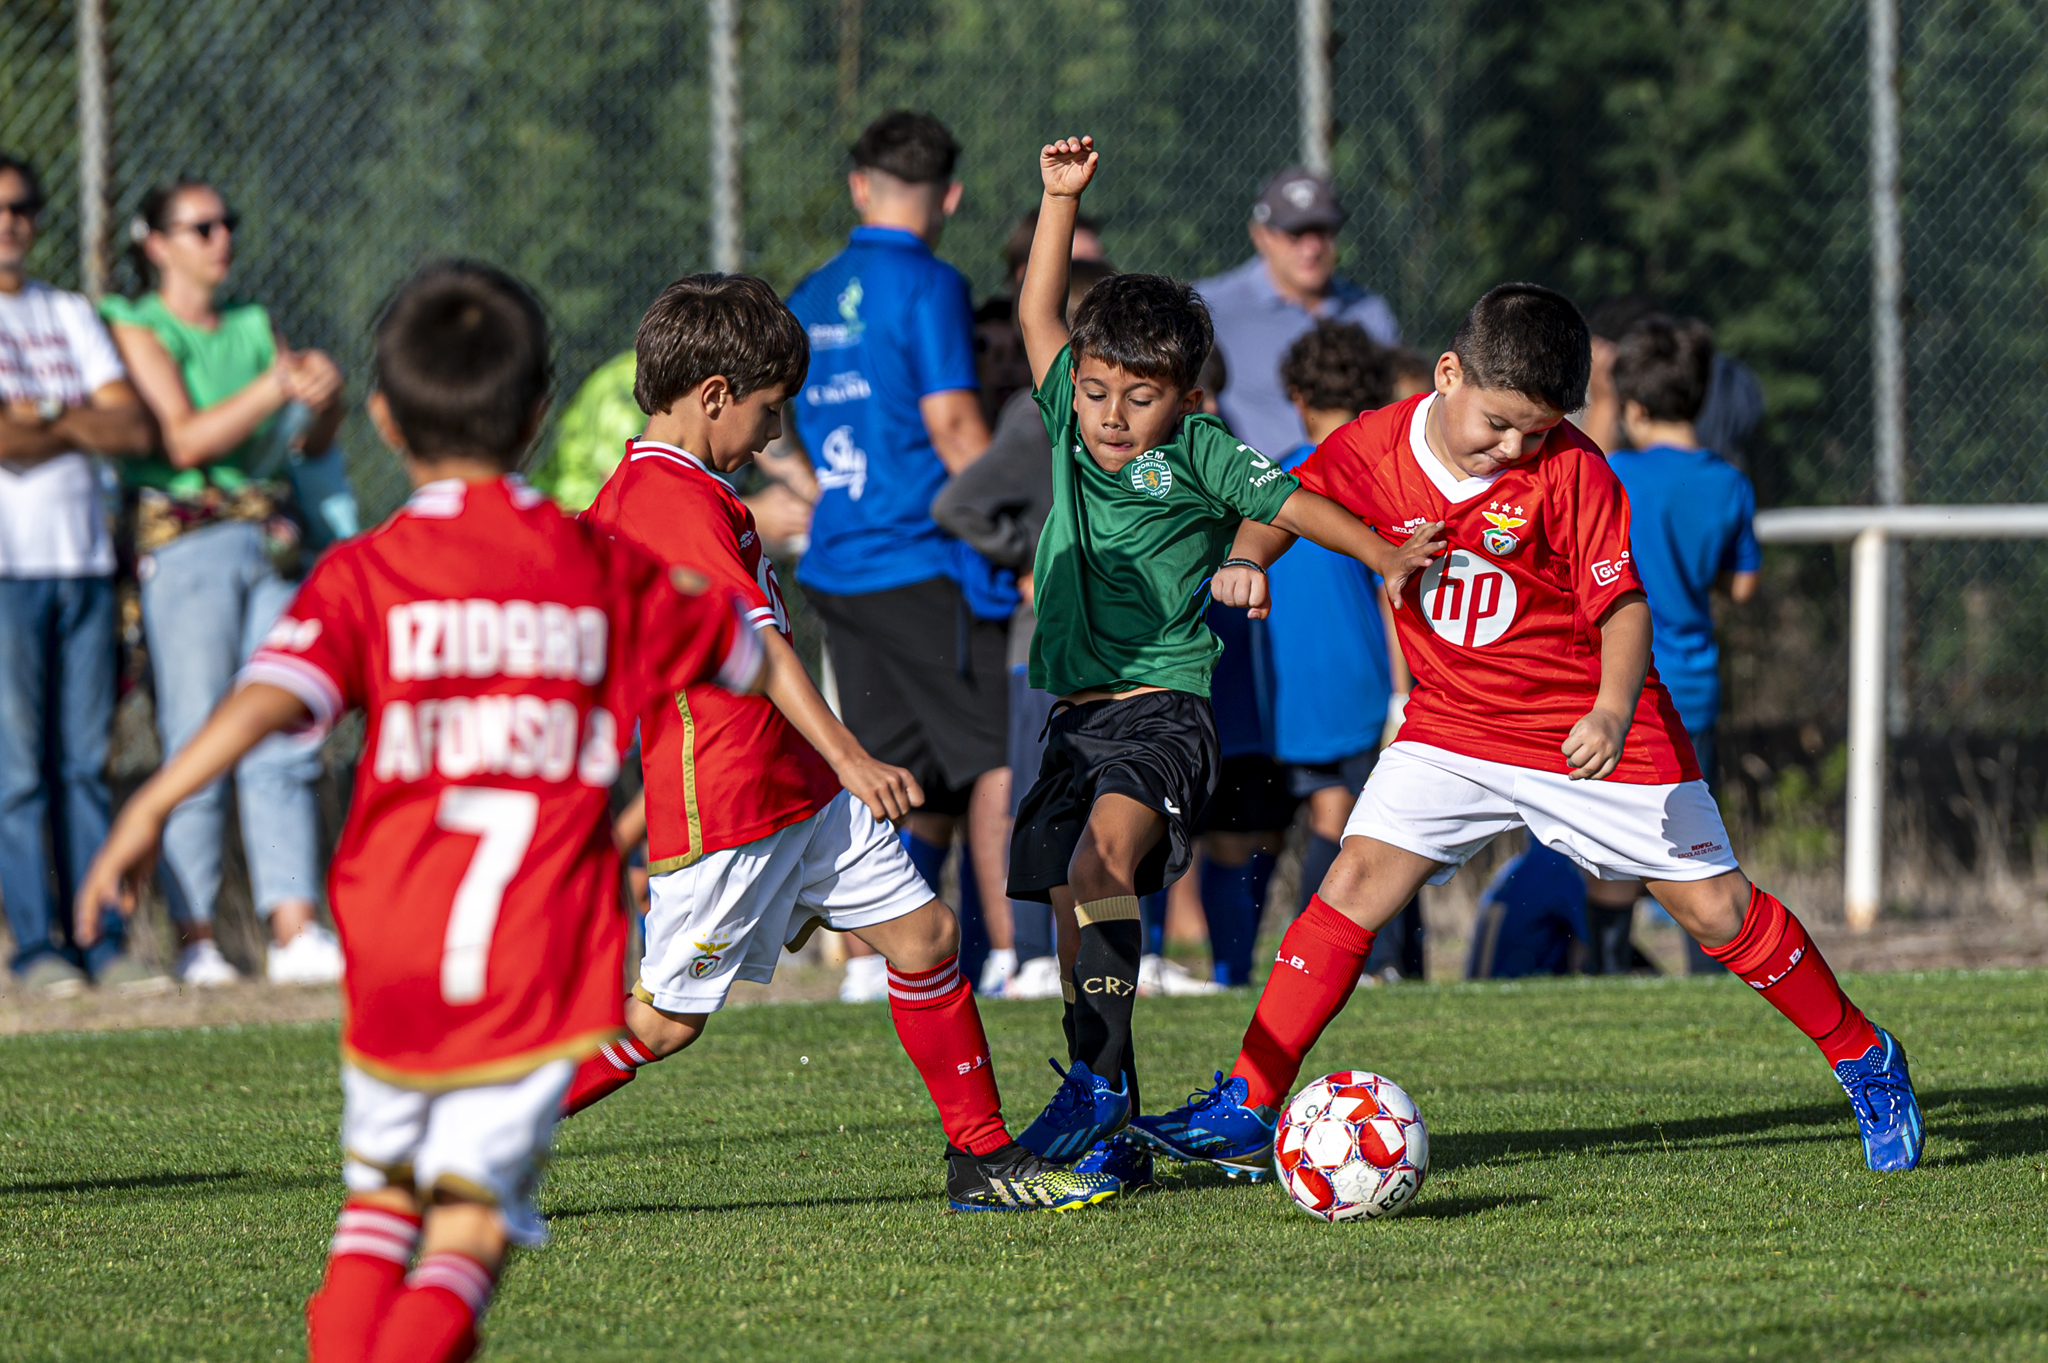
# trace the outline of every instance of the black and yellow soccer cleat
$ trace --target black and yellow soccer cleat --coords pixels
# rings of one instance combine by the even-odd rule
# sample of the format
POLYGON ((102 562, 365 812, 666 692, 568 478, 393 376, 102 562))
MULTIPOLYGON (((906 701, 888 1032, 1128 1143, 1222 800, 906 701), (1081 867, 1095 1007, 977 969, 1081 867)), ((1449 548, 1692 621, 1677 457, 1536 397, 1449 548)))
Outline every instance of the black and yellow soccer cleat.
POLYGON ((1115 1197, 1122 1189, 1121 1181, 1113 1175, 1075 1172, 1049 1162, 1014 1142, 980 1158, 951 1146, 947 1147, 947 1189, 950 1212, 977 1212, 1064 1211, 1099 1203, 1115 1197))

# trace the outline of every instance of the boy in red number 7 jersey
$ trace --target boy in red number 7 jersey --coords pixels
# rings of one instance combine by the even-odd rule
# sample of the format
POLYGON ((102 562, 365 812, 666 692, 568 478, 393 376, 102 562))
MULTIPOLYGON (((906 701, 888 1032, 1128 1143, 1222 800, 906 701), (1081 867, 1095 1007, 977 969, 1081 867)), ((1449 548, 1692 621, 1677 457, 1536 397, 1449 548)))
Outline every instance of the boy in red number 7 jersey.
MULTIPOLYGON (((1850 1098, 1871 1169, 1914 1168, 1924 1136, 1903 1050, 1848 999, 1796 916, 1742 875, 1676 709, 1651 667, 1649 608, 1630 556, 1628 499, 1602 456, 1563 416, 1583 404, 1590 367, 1590 333, 1570 300, 1535 285, 1501 284, 1478 301, 1435 368, 1434 391, 1364 415, 1333 433, 1296 473, 1303 485, 1339 502, 1389 541, 1432 548, 1427 568, 1385 578, 1403 653, 1416 679, 1397 740, 1381 757, 1348 819, 1341 851, 1307 910, 1288 930, 1231 1074, 1178 1110, 1132 1123, 1154 1148, 1258 1178, 1271 1168, 1273 1120, 1308 1051, 1350 995, 1376 933, 1425 882, 1441 884, 1495 836, 1520 826, 1602 880, 1638 878, 1705 950, 1747 981, 1818 1046, 1850 1098)), ((1264 569, 1292 544, 1292 535, 1247 520, 1231 552, 1251 565, 1217 573, 1216 599, 1265 611, 1264 569)))
POLYGON ((738 693, 757 685, 764 654, 735 597, 578 523, 509 472, 536 432, 550 385, 549 344, 540 305, 510 277, 478 264, 430 264, 400 290, 377 325, 372 420, 403 460, 417 491, 384 525, 333 550, 315 570, 204 729, 128 802, 78 894, 77 915, 89 937, 105 903, 134 906, 125 884, 149 873, 165 815, 273 731, 323 731, 351 707, 369 720, 350 813, 330 870, 330 900, 346 958, 343 1051, 345 1202, 322 1287, 308 1304, 309 1348, 314 1363, 436 1363, 467 1358, 507 1247, 546 1239, 532 1201, 563 1094, 577 1063, 623 1032, 618 988, 625 940, 606 805, 633 718, 649 695, 711 679, 738 693))

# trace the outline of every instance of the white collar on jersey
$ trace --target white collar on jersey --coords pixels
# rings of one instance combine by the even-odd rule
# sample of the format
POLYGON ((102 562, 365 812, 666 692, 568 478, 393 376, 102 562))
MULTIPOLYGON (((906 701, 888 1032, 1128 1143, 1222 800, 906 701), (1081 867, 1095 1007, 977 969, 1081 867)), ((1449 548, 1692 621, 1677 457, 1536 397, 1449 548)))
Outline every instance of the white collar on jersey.
POLYGON ((1409 431, 1411 452, 1417 463, 1448 502, 1455 505, 1479 496, 1492 486, 1505 470, 1483 477, 1455 478, 1445 464, 1428 447, 1425 432, 1427 415, 1439 395, 1431 393, 1415 409, 1409 431))
MULTIPOLYGON (((416 488, 405 504, 406 513, 419 517, 434 519, 451 519, 461 514, 465 505, 468 482, 457 478, 446 478, 425 483, 416 488)), ((517 509, 528 509, 546 500, 544 495, 528 485, 519 473, 507 473, 499 480, 507 486, 509 498, 517 509)))
POLYGON ((645 458, 660 458, 685 464, 707 474, 711 472, 703 460, 680 447, 662 442, 653 441, 642 436, 631 439, 628 446, 629 457, 633 462, 645 458))

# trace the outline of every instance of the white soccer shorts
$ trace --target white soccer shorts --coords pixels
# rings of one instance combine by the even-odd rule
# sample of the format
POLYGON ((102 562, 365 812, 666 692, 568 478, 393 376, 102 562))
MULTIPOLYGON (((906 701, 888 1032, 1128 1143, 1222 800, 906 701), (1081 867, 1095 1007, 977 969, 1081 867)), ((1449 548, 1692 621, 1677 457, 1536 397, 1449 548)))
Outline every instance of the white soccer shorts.
POLYGON ((519 1080, 433 1092, 397 1086, 346 1063, 342 1066, 344 1183, 353 1192, 372 1192, 391 1185, 407 1186, 424 1198, 438 1188, 464 1198, 497 1205, 512 1242, 533 1247, 546 1243, 547 1229, 533 1203, 563 1099, 577 1067, 575 1060, 548 1061, 519 1080))
POLYGON ((1739 869, 1718 809, 1703 780, 1657 785, 1569 779, 1566 775, 1480 759, 1405 740, 1384 749, 1347 822, 1344 837, 1365 836, 1446 864, 1428 883, 1442 884, 1499 834, 1523 825, 1543 844, 1563 854, 1597 878, 1696 881, 1739 869))
POLYGON ((742 846, 713 852, 691 866, 650 877, 645 950, 635 995, 666 1013, 708 1013, 721 1009, 734 980, 769 982, 784 944, 797 938, 815 917, 834 930, 849 931, 906 916, 936 897, 915 868, 891 824, 877 820, 849 792, 841 791, 827 806, 809 818, 742 846))

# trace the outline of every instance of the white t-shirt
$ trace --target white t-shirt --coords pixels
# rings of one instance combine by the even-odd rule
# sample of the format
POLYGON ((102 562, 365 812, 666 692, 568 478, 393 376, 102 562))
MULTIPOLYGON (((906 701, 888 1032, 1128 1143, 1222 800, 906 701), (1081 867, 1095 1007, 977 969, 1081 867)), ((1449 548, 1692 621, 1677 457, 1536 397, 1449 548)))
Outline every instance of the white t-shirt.
MULTIPOLYGON (((113 573, 115 564, 95 459, 74 451, 25 468, 0 461, 0 578, 104 576, 113 573)), ((0 293, 0 400, 35 402, 49 397, 80 406, 103 385, 126 376, 112 340, 87 297, 30 280, 18 294, 0 293)))

